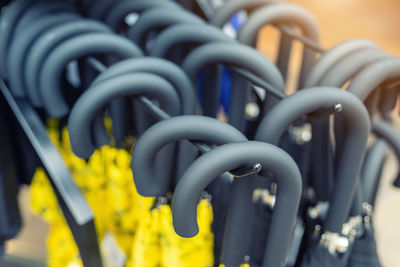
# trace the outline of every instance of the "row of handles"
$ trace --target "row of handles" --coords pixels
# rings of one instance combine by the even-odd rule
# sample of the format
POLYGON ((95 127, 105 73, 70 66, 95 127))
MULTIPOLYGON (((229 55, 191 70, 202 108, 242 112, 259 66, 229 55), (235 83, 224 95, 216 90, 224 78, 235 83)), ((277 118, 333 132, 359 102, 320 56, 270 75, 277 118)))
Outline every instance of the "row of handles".
MULTIPOLYGON (((397 88, 395 83, 399 61, 379 49, 373 42, 365 40, 352 40, 339 44, 315 59, 317 52, 309 47, 318 42, 319 34, 318 26, 313 17, 301 7, 280 1, 229 1, 215 13, 209 24, 172 2, 159 0, 148 1, 54 2, 37 2, 15 0, 3 9, 0 54, 4 60, 0 64, 0 73, 15 98, 26 98, 38 109, 44 109, 46 117, 67 118, 72 151, 78 156, 87 160, 97 148, 111 142, 103 121, 105 114, 111 116, 114 138, 119 146, 127 135, 134 134, 139 137, 133 151, 132 168, 135 183, 139 193, 146 196, 164 196, 173 186, 175 191, 172 204, 174 225, 177 234, 188 237, 197 233, 196 206, 202 191, 217 177, 227 172, 235 177, 250 176, 243 178, 234 178, 232 185, 232 202, 229 207, 221 261, 228 266, 237 266, 245 255, 249 212, 253 193, 259 177, 272 178, 279 185, 262 266, 283 266, 301 198, 302 184, 301 172, 292 158, 277 146, 286 130, 300 118, 312 126, 312 165, 310 186, 315 190, 319 200, 329 201, 329 210, 321 226, 324 233, 340 233, 350 213, 372 121, 372 132, 399 151, 398 136, 388 122, 374 119, 378 115, 387 120, 396 103, 397 88), (293 27, 301 28, 305 44, 297 92, 289 96, 285 94, 285 82, 293 39, 290 35, 293 27), (276 66, 252 47, 256 45, 258 32, 264 25, 278 25, 282 30, 276 66), (219 63, 229 67, 233 74, 228 119, 229 125, 212 118, 217 116, 219 104, 220 72, 219 63), (249 17, 238 33, 236 40, 229 38, 219 29, 239 10, 249 10, 249 17), (268 96, 258 98, 260 111, 255 123, 246 119, 245 111, 251 89, 256 91, 262 87, 268 96), (76 89, 64 82, 65 70, 71 61, 77 61, 80 80, 76 89), (335 114, 335 152, 330 144, 328 115, 335 114), (139 19, 132 25, 124 23, 126 15, 137 12, 139 19), (193 146, 183 140, 188 140, 204 153, 197 161, 193 146), (204 70, 203 87, 197 83, 198 76, 204 70), (146 109, 163 121, 158 123, 148 115, 146 109), (91 19, 80 17, 78 10, 83 10, 91 19), (334 184, 331 188, 324 177, 332 177, 334 184), (201 95, 201 109, 197 104, 197 95, 201 95), (338 90, 350 81, 346 91, 338 90), (199 112, 209 117, 193 115, 199 112), (170 145, 181 140, 178 146, 170 145)), ((363 170, 369 167, 364 161, 363 170)))

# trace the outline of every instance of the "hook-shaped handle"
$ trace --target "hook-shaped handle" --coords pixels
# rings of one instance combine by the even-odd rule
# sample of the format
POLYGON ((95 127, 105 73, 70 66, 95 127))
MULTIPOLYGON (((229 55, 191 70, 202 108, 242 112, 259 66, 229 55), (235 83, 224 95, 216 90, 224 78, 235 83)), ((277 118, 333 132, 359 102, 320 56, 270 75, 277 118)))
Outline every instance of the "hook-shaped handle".
POLYGON ((119 1, 114 3, 107 12, 104 18, 104 22, 108 25, 114 30, 118 32, 124 27, 122 27, 125 22, 126 16, 132 13, 140 14, 145 11, 149 9, 157 7, 168 8, 173 8, 180 9, 181 7, 172 1, 157 0, 135 1, 128 0, 119 1))
MULTIPOLYGON (((210 43, 202 46, 192 51, 184 60, 182 64, 183 69, 191 79, 194 84, 197 76, 200 73, 201 69, 210 64, 221 63, 230 66, 242 68, 270 83, 275 88, 283 91, 285 86, 283 79, 278 69, 264 56, 254 49, 241 44, 219 43, 210 43)), ((244 88, 240 88, 242 92, 238 95, 232 95, 231 102, 236 104, 230 108, 230 123, 239 129, 244 129, 244 116, 243 116, 246 100, 247 98, 242 96, 248 94, 244 88), (235 102, 241 102, 238 104, 235 102)))
POLYGON ((274 65, 264 56, 256 50, 245 45, 237 43, 209 43, 211 44, 206 44, 192 51, 184 60, 182 64, 182 68, 188 75, 193 82, 195 82, 197 76, 203 68, 210 64, 214 63, 227 64, 225 65, 242 68, 267 81, 276 88, 283 91, 284 87, 284 83, 283 79, 275 65, 274 65))
POLYGON ((308 88, 313 87, 319 85, 321 80, 332 67, 338 62, 349 55, 362 50, 373 48, 379 48, 374 42, 364 39, 352 39, 340 43, 336 45, 329 50, 325 53, 317 60, 308 73, 304 83, 304 88, 308 88))
POLYGON ((371 94, 373 90, 377 88, 383 82, 389 79, 394 80, 400 78, 400 58, 392 57, 394 58, 385 58, 374 63, 370 65, 365 68, 357 75, 353 79, 347 90, 355 95, 363 101, 371 94))
MULTIPOLYGON (((230 38, 219 29, 205 24, 177 24, 179 25, 172 26, 160 33, 155 40, 150 54, 155 56, 164 57, 179 63, 182 59, 182 54, 170 53, 172 49, 179 47, 185 44, 190 44, 189 48, 193 49, 195 44, 197 46, 212 42, 236 42, 230 38)), ((220 100, 220 88, 221 68, 217 64, 209 66, 204 72, 204 82, 202 85, 202 99, 207 99, 207 101, 202 101, 203 109, 203 115, 215 118, 218 111, 220 100)), ((177 50, 173 50, 174 53, 177 50)))
MULTIPOLYGON (((320 86, 331 86, 340 88, 366 66, 376 60, 389 56, 370 41, 362 40, 355 40, 344 43, 332 49, 328 56, 324 61, 324 57, 321 59, 323 64, 317 64, 320 70, 325 70, 325 73, 319 72, 322 76, 318 80, 320 86), (329 62, 331 65, 329 69, 327 67, 329 62), (336 61, 332 60, 336 57, 336 61)), ((333 166, 334 159, 328 157, 327 151, 331 152, 330 145, 329 128, 329 118, 323 120, 312 122, 313 130, 312 148, 315 165, 313 176, 316 184, 321 183, 321 194, 324 201, 328 195, 326 192, 328 189, 329 180, 325 181, 321 181, 320 177, 331 175, 335 172, 326 166, 333 166)), ((336 159, 340 158, 341 148, 341 137, 344 132, 342 127, 335 127, 336 148, 336 159)), ((336 116, 336 125, 340 117, 336 116)))
POLYGON ((112 100, 121 97, 140 95, 145 95, 151 98, 156 98, 165 111, 172 115, 176 115, 180 107, 178 95, 169 82, 162 78, 153 74, 145 73, 136 73, 132 74, 122 75, 112 79, 109 79, 85 91, 77 101, 72 109, 68 122, 68 126, 72 150, 78 157, 85 158, 89 158, 95 150, 94 142, 92 141, 90 128, 93 118, 112 100))
MULTIPOLYGON (((261 28, 269 24, 283 24, 296 26, 300 28, 305 36, 317 43, 319 42, 319 30, 318 23, 310 12, 299 6, 287 3, 278 3, 273 5, 269 5, 261 8, 253 12, 244 25, 240 29, 237 37, 238 41, 252 46, 256 45, 258 34, 261 28)), ((303 49, 303 57, 300 75, 300 89, 302 84, 315 59, 316 53, 308 49, 303 49)))
POLYGON ((38 37, 48 30, 58 25, 70 22, 79 18, 78 14, 66 13, 64 14, 56 14, 44 16, 41 18, 37 19, 31 24, 26 27, 20 34, 16 35, 12 42, 8 52, 8 62, 7 69, 9 76, 8 78, 11 90, 16 97, 25 97, 27 92, 25 89, 23 78, 23 69, 25 65, 26 59, 30 52, 30 49, 38 37))
POLYGON ((233 127, 227 124, 211 118, 191 115, 181 116, 172 118, 159 122, 148 129, 137 142, 134 148, 131 166, 134 177, 135 184, 138 191, 141 195, 148 196, 154 196, 160 194, 158 186, 159 181, 154 172, 154 160, 158 152, 163 147, 171 143, 182 140, 200 140, 209 143, 219 145, 232 142, 238 142, 247 140, 243 134, 233 127))
MULTIPOLYGON (((137 190, 141 194, 148 196, 158 195, 158 193, 162 193, 162 187, 167 181, 162 180, 154 171, 153 163, 156 155, 160 156, 160 150, 169 143, 181 140, 199 140, 211 144, 219 145, 234 142, 240 142, 248 140, 242 133, 232 126, 212 118, 200 116, 180 116, 159 122, 150 128, 142 136, 134 147, 132 163, 132 169, 137 190)), ((248 217, 251 216, 249 207, 252 202, 253 188, 252 181, 248 179, 238 179, 233 182, 231 189, 232 197, 228 208, 224 234, 224 238, 222 252, 222 257, 228 266, 238 266, 246 254, 246 234, 236 231, 246 226, 248 217)), ((186 169, 180 171, 182 174, 186 169)))
MULTIPOLYGON (((147 58, 128 59, 115 64, 110 67, 105 71, 96 77, 92 84, 94 86, 110 78, 115 78, 120 75, 131 74, 137 72, 147 72, 155 74, 169 81, 176 90, 180 99, 181 109, 179 112, 180 115, 188 115, 195 114, 197 106, 197 103, 194 88, 190 80, 180 67, 171 62, 157 58, 145 57, 147 58)), ((181 173, 191 161, 194 157, 193 153, 193 149, 190 144, 180 143, 177 158, 176 173, 181 173)), ((103 117, 100 113, 93 121, 92 130, 97 146, 100 146, 109 143, 109 138, 104 125, 103 117)), ((148 127, 141 129, 137 129, 141 135, 150 126, 144 125, 148 127)), ((136 111, 137 120, 141 119, 137 116, 143 116, 143 114, 136 111)))
POLYGON ((140 49, 134 44, 125 38, 116 35, 105 33, 90 33, 83 35, 77 36, 64 42, 55 48, 51 53, 44 64, 40 74, 39 82, 41 95, 45 109, 51 117, 60 117, 66 115, 69 109, 62 95, 62 91, 60 85, 61 76, 66 66, 71 60, 93 54, 110 54, 118 56, 122 58, 139 57, 143 55, 140 49))
POLYGON ((154 43, 150 53, 151 56, 160 57, 167 57, 168 53, 171 49, 183 44, 204 44, 212 42, 236 42, 229 37, 223 32, 219 29, 215 27, 205 24, 176 24, 178 25, 171 26, 166 29, 159 34, 154 41, 154 43))
MULTIPOLYGON (((162 59, 147 57, 145 58, 138 58, 123 60, 111 66, 105 71, 98 75, 93 82, 91 86, 95 86, 104 81, 111 78, 115 78, 120 75, 124 75, 139 72, 148 72, 159 76, 169 81, 173 85, 177 92, 181 103, 181 109, 178 114, 185 115, 195 114, 197 106, 195 90, 190 80, 183 71, 183 70, 173 63, 162 59)), ((103 118, 100 114, 93 122, 93 133, 99 141, 99 144, 105 144, 109 142, 108 134, 104 126, 103 118)))
POLYGON ((230 0, 220 7, 216 11, 209 23, 221 29, 229 20, 233 16, 237 13, 242 10, 246 11, 250 11, 261 7, 266 5, 283 2, 282 0, 249 0, 245 1, 239 0, 230 0))
POLYGON ((152 30, 157 29, 164 28, 171 25, 179 23, 204 23, 204 21, 199 17, 183 9, 182 10, 159 8, 154 8, 150 10, 145 12, 140 16, 138 20, 133 26, 128 29, 127 34, 128 38, 130 39, 141 47, 144 47, 144 43, 148 33, 152 30))
POLYGON ((66 40, 77 35, 93 32, 111 32, 111 29, 102 23, 95 21, 82 18, 53 28, 47 31, 38 38, 32 46, 27 54, 23 72, 24 76, 22 80, 25 89, 30 100, 35 107, 42 107, 43 104, 40 95, 40 91, 38 85, 40 71, 44 62, 53 49, 66 40))
MULTIPOLYGON (((321 80, 319 85, 328 86, 342 87, 348 81, 359 73, 362 69, 371 64, 386 58, 390 58, 390 55, 377 47, 372 47, 355 52, 352 54, 341 60, 331 68, 321 80)), ((379 108, 382 114, 386 115, 392 111, 397 101, 397 93, 395 88, 383 88, 382 90, 382 94, 380 97, 380 103, 378 103, 379 108)), ((370 107, 369 111, 371 115, 375 107, 370 107)), ((385 87, 385 85, 381 86, 385 87)))
POLYGON ((18 22, 21 16, 30 6, 34 4, 34 2, 29 0, 15 0, 8 4, 6 8, 8 12, 2 12, 0 19, 1 26, 0 37, 0 58, 3 58, 0 62, 0 74, 2 78, 7 78, 6 68, 7 70, 7 61, 5 60, 7 57, 7 52, 15 31, 15 26, 18 22))
MULTIPOLYGON (((255 139, 273 144, 277 144, 281 136, 291 123, 295 121, 300 116, 317 110, 323 108, 332 107, 340 103, 341 107, 341 113, 346 123, 348 130, 345 137, 342 156, 339 160, 339 166, 336 175, 336 182, 334 191, 329 198, 330 200, 330 208, 324 226, 325 230, 338 233, 346 219, 351 205, 355 186, 361 165, 367 140, 370 130, 370 124, 368 114, 366 109, 360 100, 350 93, 331 87, 316 87, 298 92, 284 99, 275 106, 263 119, 258 128, 255 139)), ((323 180, 324 177, 317 177, 323 180)))
MULTIPOLYGON (((292 230, 294 225, 301 194, 301 176, 297 166, 293 159, 285 152, 279 148, 269 144, 254 141, 246 142, 227 144, 214 149, 198 158, 187 170, 181 179, 176 188, 172 203, 173 223, 176 232, 183 237, 190 237, 194 236, 198 233, 197 214, 197 204, 203 190, 217 177, 222 173, 236 168, 242 165, 257 162, 261 164, 263 168, 269 170, 274 176, 278 184, 278 189, 275 206, 268 235, 266 251, 265 250, 263 266, 284 266, 292 230)), ((245 231, 245 229, 235 229, 238 231, 245 231)))
POLYGON ((364 68, 372 63, 373 63, 382 59, 390 57, 390 55, 382 50, 378 47, 371 47, 369 48, 365 48, 361 50, 350 53, 343 58, 337 61, 336 64, 331 67, 320 80, 318 86, 331 86, 340 88, 345 85, 345 83, 355 76, 364 68))
POLYGON ((36 21, 36 20, 52 14, 73 13, 77 13, 77 11, 73 5, 69 3, 62 1, 53 1, 49 2, 43 1, 35 1, 33 5, 28 8, 18 19, 17 23, 13 26, 15 27, 14 32, 14 36, 20 35, 24 29, 36 21))
MULTIPOLYGON (((385 81, 400 78, 400 58, 395 58, 389 57, 386 55, 382 55, 383 59, 377 61, 366 66, 363 67, 351 81, 350 85, 348 86, 347 91, 355 95, 364 103, 370 95, 375 91, 380 90, 381 86, 385 81)), ((335 122, 335 133, 336 143, 340 149, 336 151, 339 155, 342 153, 340 150, 343 137, 341 136, 345 129, 339 117, 335 122)), ((346 73, 339 71, 342 75, 342 76, 347 77, 346 73)), ((358 64, 352 61, 351 65, 356 65, 358 64)))
POLYGON ((98 75, 92 83, 91 87, 108 79, 117 77, 119 75, 138 72, 149 72, 162 77, 170 82, 175 87, 181 101, 181 109, 180 113, 185 114, 194 114, 196 110, 196 97, 194 88, 190 80, 184 71, 180 67, 173 63, 164 59, 149 57, 143 58, 136 58, 123 60, 111 66, 105 71, 98 75))

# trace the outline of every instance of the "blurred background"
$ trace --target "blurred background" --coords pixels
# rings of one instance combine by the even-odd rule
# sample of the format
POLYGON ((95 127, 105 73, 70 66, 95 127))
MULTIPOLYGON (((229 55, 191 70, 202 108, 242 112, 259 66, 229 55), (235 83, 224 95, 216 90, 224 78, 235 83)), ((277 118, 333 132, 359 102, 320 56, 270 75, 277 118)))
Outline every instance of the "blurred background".
MULTIPOLYGON (((289 0, 287 1, 300 5, 312 12, 320 25, 321 31, 321 46, 327 49, 342 41, 354 38, 366 38, 374 41, 384 50, 394 56, 400 55, 400 21, 398 17, 400 13, 400 1, 395 0, 289 0)), ((385 168, 377 203, 377 210, 375 218, 376 234, 381 261, 385 267, 395 267, 400 266, 400 258, 399 254, 400 248, 400 190, 394 189, 391 185, 397 169, 393 156, 391 154, 385 168)), ((0 262, 0 267, 21 266, 45 266, 46 256, 45 241, 48 229, 46 224, 29 212, 29 192, 28 188, 21 188, 20 202, 24 217, 24 227, 17 239, 10 241, 7 245, 7 255, 4 262, 0 262)), ((273 47, 269 44, 272 36, 278 33, 272 29, 266 29, 262 33, 263 37, 259 43, 260 50, 273 60, 273 47)), ((400 131, 400 122, 398 122, 399 129, 400 131)))
MULTIPOLYGON (((396 0, 321 0, 287 0, 290 2, 303 6, 311 12, 319 23, 321 32, 321 47, 328 49, 342 41, 354 38, 363 38, 371 40, 378 44, 381 48, 393 56, 400 56, 400 1, 396 0)), ((376 207, 375 221, 376 229, 376 236, 378 244, 378 249, 383 266, 388 267, 396 267, 400 265, 400 190, 390 186, 396 174, 397 166, 391 151, 384 170, 376 207)), ((265 53, 269 54, 268 45, 260 45, 260 47, 266 47, 265 53)), ((400 119, 396 124, 400 131, 400 119)), ((267 41, 268 37, 264 36, 263 40, 267 41)), ((394 116, 395 119, 400 116, 394 116)), ((400 108, 398 106, 397 113, 400 108)))

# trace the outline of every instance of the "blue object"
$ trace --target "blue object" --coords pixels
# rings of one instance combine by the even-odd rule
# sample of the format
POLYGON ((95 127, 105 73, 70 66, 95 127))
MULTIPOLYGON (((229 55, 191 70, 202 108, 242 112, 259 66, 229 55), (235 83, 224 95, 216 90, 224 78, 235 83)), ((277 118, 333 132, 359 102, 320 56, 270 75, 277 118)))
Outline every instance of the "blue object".
MULTIPOLYGON (((222 72, 221 82, 220 89, 221 93, 220 94, 220 103, 223 107, 224 112, 229 113, 229 107, 231 91, 232 83, 232 72, 227 67, 223 67, 222 72)), ((245 22, 245 17, 243 12, 239 12, 232 17, 228 23, 232 28, 236 33, 245 22)), ((204 73, 202 72, 198 77, 197 83, 199 88, 198 95, 199 103, 203 103, 202 94, 204 82, 204 73)))

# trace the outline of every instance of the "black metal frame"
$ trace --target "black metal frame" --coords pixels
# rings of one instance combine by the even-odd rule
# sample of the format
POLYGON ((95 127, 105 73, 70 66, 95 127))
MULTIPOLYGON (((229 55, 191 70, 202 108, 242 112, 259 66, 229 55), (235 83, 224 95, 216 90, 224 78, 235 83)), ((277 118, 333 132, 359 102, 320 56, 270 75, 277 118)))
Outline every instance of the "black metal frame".
POLYGON ((88 267, 102 267, 102 262, 94 222, 94 215, 82 193, 73 180, 70 173, 57 149, 51 141, 48 134, 45 126, 36 111, 29 102, 24 99, 18 99, 13 97, 4 81, 0 79, 0 89, 2 96, 8 104, 9 109, 15 118, 41 162, 48 176, 62 211, 75 240, 77 244, 83 264, 88 267))

